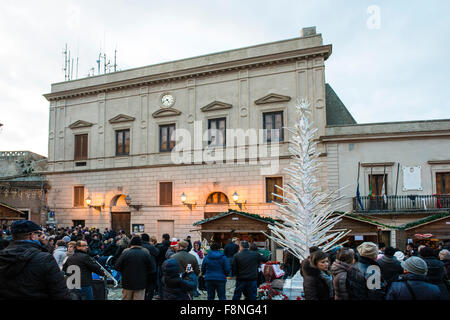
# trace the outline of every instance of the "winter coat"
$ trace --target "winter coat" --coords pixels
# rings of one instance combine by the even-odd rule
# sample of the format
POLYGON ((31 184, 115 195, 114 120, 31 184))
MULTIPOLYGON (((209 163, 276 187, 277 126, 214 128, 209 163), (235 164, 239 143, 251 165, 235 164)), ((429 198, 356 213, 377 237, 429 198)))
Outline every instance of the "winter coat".
POLYGON ((66 258, 67 254, 67 249, 64 247, 59 247, 55 249, 53 253, 53 257, 54 257, 60 269, 62 269, 64 259, 66 258))
POLYGON ((171 258, 176 259, 179 265, 179 273, 185 272, 187 264, 191 264, 192 269, 197 276, 200 274, 200 270, 199 265, 196 258, 188 252, 185 250, 180 250, 175 254, 171 256, 171 258))
POLYGON ((229 258, 232 258, 239 250, 239 246, 237 244, 230 242, 224 248, 224 255, 229 258))
POLYGON ((443 262, 435 257, 426 257, 422 259, 426 262, 428 269, 426 277, 428 282, 437 285, 439 288, 442 296, 448 299, 449 292, 444 281, 446 275, 446 271, 445 271, 443 262))
POLYGON ((236 276, 236 280, 245 281, 256 281, 258 278, 258 270, 262 262, 264 262, 263 256, 256 251, 252 251, 248 249, 243 249, 243 250, 234 255, 231 263, 233 276, 236 276))
POLYGON ((413 297, 408 288, 406 282, 407 280, 417 300, 441 300, 439 286, 426 282, 426 275, 407 274, 400 277, 399 281, 393 282, 390 287, 385 300, 413 300, 413 297))
POLYGON ((48 253, 46 249, 39 244, 27 241, 12 241, 8 247, 0 252, 0 299, 19 299, 23 300, 38 299, 57 299, 72 300, 66 285, 63 272, 61 271, 52 255, 48 253))
POLYGON ((63 271, 67 273, 67 268, 72 265, 75 265, 79 267, 81 272, 81 287, 85 287, 92 286, 92 272, 104 277, 104 272, 100 267, 95 261, 94 259, 84 252, 76 249, 73 255, 69 256, 65 263, 63 265, 63 271))
POLYGON ((148 242, 143 242, 142 247, 147 249, 151 255, 152 255, 155 260, 155 264, 156 262, 156 258, 158 257, 159 253, 159 249, 158 249, 154 246, 148 242))
POLYGON ((99 255, 102 249, 102 245, 101 241, 97 239, 98 240, 92 240, 89 244, 89 253, 92 257, 93 256, 99 255))
POLYGON ((163 262, 164 262, 166 258, 165 257, 167 251, 170 246, 170 241, 165 241, 161 243, 159 243, 156 245, 156 249, 160 250, 159 251, 158 258, 157 256, 156 261, 157 265, 161 266, 163 262))
POLYGON ((305 298, 307 300, 331 300, 330 293, 330 285, 321 275, 321 270, 314 267, 310 264, 303 264, 302 272, 303 274, 303 286, 305 298))
POLYGON ((348 264, 339 260, 335 260, 331 267, 331 273, 333 277, 333 282, 334 294, 335 300, 349 300, 349 293, 347 289, 347 273, 351 266, 348 264))
POLYGON ((153 257, 145 248, 138 246, 134 246, 131 248, 125 249, 115 264, 115 269, 122 273, 122 288, 129 290, 141 290, 147 288, 151 281, 154 281, 154 275, 156 272, 156 265, 153 257))
POLYGON ((110 243, 104 248, 104 249, 101 253, 102 256, 114 256, 117 251, 118 247, 118 246, 114 241, 110 243))
POLYGON ((399 276, 403 274, 403 267, 402 269, 401 264, 395 257, 391 257, 384 255, 383 254, 382 258, 377 261, 378 265, 380 266, 382 279, 383 278, 387 283, 388 288, 392 282, 398 280, 399 276))
POLYGON ((366 284, 366 279, 363 273, 357 268, 356 269, 353 264, 347 271, 346 288, 348 294, 349 300, 368 300, 368 295, 369 291, 366 284))
POLYGON ((194 249, 192 249, 188 252, 196 258, 199 266, 200 268, 202 264, 204 258, 200 258, 200 257, 197 252, 194 251, 194 249))
POLYGON ((447 279, 449 279, 450 281, 450 260, 443 260, 444 268, 446 271, 447 279))
POLYGON ((201 270, 204 275, 204 279, 207 280, 225 281, 228 279, 226 278, 230 273, 231 269, 230 266, 229 261, 225 255, 221 252, 217 250, 211 250, 204 259, 202 265, 201 270))
POLYGON ((188 292, 189 292, 195 289, 196 285, 190 275, 193 273, 188 274, 184 273, 180 276, 179 270, 179 266, 177 260, 173 259, 168 259, 162 264, 163 282, 163 300, 189 300, 188 292))
POLYGON ((171 247, 169 247, 165 253, 165 260, 167 260, 171 258, 175 253, 174 249, 173 251, 171 247))
MULTIPOLYGON (((359 269, 363 274, 366 280, 370 277, 372 277, 372 273, 367 272, 370 266, 376 266, 380 267, 377 262, 369 258, 362 256, 358 256, 358 260, 353 266, 353 268, 359 269)), ((366 281, 367 295, 367 300, 384 300, 386 293, 387 284, 380 273, 380 279, 381 289, 368 289, 366 281)), ((381 267, 380 270, 381 273, 381 267)))

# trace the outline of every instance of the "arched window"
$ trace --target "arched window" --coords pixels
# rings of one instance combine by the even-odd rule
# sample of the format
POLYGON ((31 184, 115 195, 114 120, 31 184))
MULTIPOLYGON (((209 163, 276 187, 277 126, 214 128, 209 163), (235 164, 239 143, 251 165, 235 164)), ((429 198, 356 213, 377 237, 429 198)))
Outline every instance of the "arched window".
POLYGON ((224 193, 220 192, 215 192, 211 194, 210 194, 207 199, 206 204, 227 204, 229 203, 228 198, 224 193))

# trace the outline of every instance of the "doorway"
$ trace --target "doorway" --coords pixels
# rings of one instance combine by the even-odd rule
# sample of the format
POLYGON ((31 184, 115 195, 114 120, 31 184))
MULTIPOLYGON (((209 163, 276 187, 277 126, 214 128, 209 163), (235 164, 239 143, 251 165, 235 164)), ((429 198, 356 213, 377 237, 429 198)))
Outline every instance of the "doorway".
POLYGON ((125 231, 127 235, 130 235, 130 228, 131 216, 130 212, 112 212, 111 215, 111 229, 115 231, 117 235, 119 232, 121 230, 125 231))
POLYGON ((157 241, 161 241, 162 237, 162 235, 167 233, 172 239, 174 236, 174 221, 172 220, 158 220, 157 223, 157 241))

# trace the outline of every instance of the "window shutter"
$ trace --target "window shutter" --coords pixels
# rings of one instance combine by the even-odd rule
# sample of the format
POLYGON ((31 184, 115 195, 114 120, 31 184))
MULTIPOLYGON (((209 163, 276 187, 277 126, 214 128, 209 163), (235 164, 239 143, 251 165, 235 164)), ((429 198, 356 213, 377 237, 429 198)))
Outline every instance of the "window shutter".
POLYGON ((81 136, 82 145, 81 150, 82 159, 87 159, 88 155, 88 135, 86 134, 81 136))
POLYGON ((160 185, 160 205, 172 205, 172 182, 161 182, 160 185))
POLYGON ((74 189, 74 207, 80 207, 84 206, 84 187, 82 186, 75 186, 74 189))
POLYGON ((82 160, 87 159, 88 153, 88 134, 84 134, 80 135, 76 135, 75 138, 74 160, 82 160))

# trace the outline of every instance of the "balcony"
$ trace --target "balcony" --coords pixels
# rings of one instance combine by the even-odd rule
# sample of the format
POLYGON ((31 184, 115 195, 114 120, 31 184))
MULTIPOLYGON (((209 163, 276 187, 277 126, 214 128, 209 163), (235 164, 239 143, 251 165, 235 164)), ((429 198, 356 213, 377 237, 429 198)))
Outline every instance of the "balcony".
POLYGON ((357 200, 357 196, 353 198, 353 211, 359 213, 379 213, 402 212, 409 212, 446 211, 450 210, 450 195, 418 195, 396 196, 386 196, 386 199, 383 199, 383 196, 360 196, 361 200, 364 210, 363 210, 357 200))

